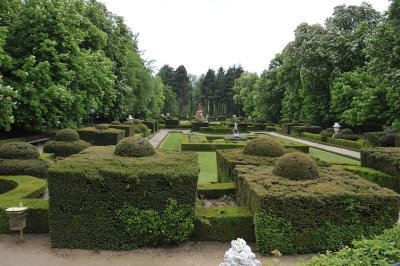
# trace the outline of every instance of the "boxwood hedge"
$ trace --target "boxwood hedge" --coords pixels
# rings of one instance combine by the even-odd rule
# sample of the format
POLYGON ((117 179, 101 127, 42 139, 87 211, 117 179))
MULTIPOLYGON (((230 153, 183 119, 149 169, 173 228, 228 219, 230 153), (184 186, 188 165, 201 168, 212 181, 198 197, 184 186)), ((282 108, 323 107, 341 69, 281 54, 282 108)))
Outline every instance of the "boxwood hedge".
POLYGON ((0 233, 9 233, 9 219, 5 211, 7 208, 14 207, 18 207, 21 201, 24 207, 28 207, 27 214, 26 227, 24 230, 25 233, 48 233, 48 200, 40 199, 37 198, 46 191, 47 183, 45 180, 29 176, 0 176, 0 187, 3 187, 3 193, 0 194, 0 233))
POLYGON ((254 220, 256 241, 261 253, 266 255, 276 249, 283 253, 289 254, 319 252, 329 249, 336 249, 346 244, 350 244, 353 239, 359 239, 363 236, 369 236, 381 233, 384 229, 393 227, 399 221, 400 195, 388 189, 378 186, 342 169, 330 167, 320 167, 319 172, 320 178, 309 180, 302 180, 296 181, 276 176, 272 173, 273 167, 240 166, 236 166, 235 173, 236 186, 237 190, 236 198, 239 205, 247 207, 254 213, 254 220))
POLYGON ((50 204, 49 220, 51 245, 55 247, 93 249, 130 249, 145 245, 152 245, 182 241, 184 237, 191 233, 192 227, 190 222, 193 217, 196 199, 198 174, 197 153, 158 150, 155 155, 145 158, 147 159, 115 156, 113 147, 98 146, 89 148, 60 162, 49 170, 48 177, 50 204), (170 231, 158 235, 155 240, 150 234, 137 240, 133 233, 140 229, 140 225, 146 225, 147 230, 151 230, 152 226, 170 231), (129 220, 129 213, 134 213, 138 215, 134 220, 129 220), (175 215, 175 210, 188 210, 175 215), (166 213, 172 214, 167 216, 162 215, 166 213), (177 233, 174 228, 180 228, 177 233), (186 225, 181 228, 180 223, 186 225), (179 239, 175 238, 179 234, 179 239))
POLYGON ((118 125, 111 125, 113 124, 109 125, 109 128, 113 128, 126 131, 125 132, 125 137, 130 137, 134 136, 135 132, 135 126, 134 124, 130 125, 126 125, 122 124, 118 125))
POLYGON ((78 129, 77 131, 81 139, 86 141, 92 144, 93 145, 101 146, 110 145, 116 145, 119 141, 125 137, 125 132, 126 131, 113 128, 102 130, 91 127, 87 127, 82 129, 78 129))
POLYGON ((368 167, 381 171, 387 174, 395 177, 400 179, 400 147, 378 147, 374 148, 361 149, 361 166, 368 167))

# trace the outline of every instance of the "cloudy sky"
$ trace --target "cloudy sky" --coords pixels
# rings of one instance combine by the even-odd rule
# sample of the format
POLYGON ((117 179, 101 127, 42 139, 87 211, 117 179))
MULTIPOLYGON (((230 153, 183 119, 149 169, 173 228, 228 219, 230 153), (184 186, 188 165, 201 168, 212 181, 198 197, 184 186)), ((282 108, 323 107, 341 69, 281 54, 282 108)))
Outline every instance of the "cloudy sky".
MULTIPOLYGON (((267 69, 270 61, 277 53, 281 52, 285 45, 294 39, 294 30, 302 22, 323 24, 326 18, 332 15, 333 8, 338 5, 360 5, 363 0, 197 0, 98 0, 107 6, 108 10, 119 16, 123 16, 127 25, 131 28, 134 33, 139 33, 139 48, 144 51, 143 57, 147 60, 154 60, 153 66, 158 69, 166 63, 175 68, 181 65, 185 66, 188 73, 199 75, 206 72, 210 68, 217 70, 221 66, 227 69, 230 65, 241 64, 246 71, 261 73, 265 69, 267 69)), ((382 12, 386 11, 389 5, 389 0, 367 0, 377 11, 382 12)))

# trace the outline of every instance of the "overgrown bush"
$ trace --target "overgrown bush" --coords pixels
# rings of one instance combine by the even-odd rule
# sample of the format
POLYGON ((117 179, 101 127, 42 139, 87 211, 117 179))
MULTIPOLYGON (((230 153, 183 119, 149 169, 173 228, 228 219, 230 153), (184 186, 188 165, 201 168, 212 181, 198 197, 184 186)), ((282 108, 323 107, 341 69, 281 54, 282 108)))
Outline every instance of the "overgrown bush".
POLYGON ((127 157, 141 157, 150 156, 155 154, 155 150, 154 148, 147 139, 138 137, 129 137, 123 139, 116 145, 115 150, 115 154, 120 156, 127 157))
POLYGON ((98 124, 94 127, 97 129, 101 130, 105 130, 109 129, 108 125, 106 124, 98 124))
POLYGON ((285 149, 282 144, 268 137, 260 137, 252 140, 247 143, 243 150, 243 154, 246 154, 258 156, 266 156, 275 157, 283 155, 285 153, 285 149))
POLYGON ((272 172, 276 175, 287 178, 293 180, 301 180, 314 179, 319 177, 318 173, 318 169, 315 161, 308 156, 303 153, 297 152, 291 152, 293 153, 288 153, 284 155, 279 159, 277 161, 272 172))
POLYGON ((113 121, 112 120, 111 125, 121 125, 121 122, 117 121, 113 121))
POLYGON ((12 142, 4 144, 0 148, 0 158, 5 159, 30 159, 39 158, 40 154, 37 148, 37 147, 34 146, 28 143, 22 142, 12 142))
POLYGON ((79 135, 76 131, 76 130, 68 128, 58 130, 55 136, 55 140, 58 141, 75 141, 79 140, 79 135))

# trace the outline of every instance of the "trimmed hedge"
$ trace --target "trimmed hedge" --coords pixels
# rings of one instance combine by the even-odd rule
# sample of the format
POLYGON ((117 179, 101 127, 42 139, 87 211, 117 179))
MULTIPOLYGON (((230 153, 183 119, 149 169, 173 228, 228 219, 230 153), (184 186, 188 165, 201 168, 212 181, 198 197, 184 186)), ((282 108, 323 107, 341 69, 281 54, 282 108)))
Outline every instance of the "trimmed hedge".
POLYGON ((342 139, 327 137, 326 139, 328 140, 325 140, 329 143, 345 147, 353 148, 354 149, 359 150, 363 147, 363 143, 358 141, 354 141, 342 139))
POLYGON ((358 241, 354 241, 351 248, 347 246, 334 253, 330 252, 323 254, 318 257, 314 257, 306 263, 301 263, 300 265, 318 266, 321 265, 375 265, 388 266, 399 265, 396 263, 400 262, 400 224, 391 229, 384 230, 383 234, 376 236, 371 239, 363 239, 358 241))
POLYGON ((235 195, 235 185, 232 181, 228 183, 215 183, 199 184, 197 187, 197 194, 198 196, 202 195, 208 199, 218 199, 223 196, 225 195, 229 196, 230 195, 235 195))
POLYGON ((47 169, 54 164, 50 160, 41 158, 35 159, 0 159, 0 175, 28 175, 40 178, 46 178, 47 169))
POLYGON ((351 165, 334 165, 334 167, 339 167, 358 175, 365 179, 369 181, 377 184, 383 187, 389 188, 398 193, 400 193, 400 178, 391 176, 380 171, 371 168, 359 166, 351 165))
POLYGON ((36 147, 28 143, 22 142, 12 142, 4 144, 0 148, 0 158, 5 159, 36 159, 40 157, 40 153, 36 147))
POLYGON ((290 134, 291 134, 298 136, 302 136, 300 135, 304 132, 308 133, 317 134, 321 132, 322 128, 319 126, 291 126, 290 129, 290 134))
POLYGON ((58 131, 57 132, 55 136, 55 140, 58 141, 75 141, 79 140, 79 136, 77 132, 74 129, 66 128, 58 131))
POLYGON ((395 138, 395 145, 396 147, 400 147, 400 134, 397 134, 395 138))
POLYGON ((144 123, 151 131, 151 133, 153 133, 157 132, 159 128, 159 124, 158 120, 154 119, 149 119, 151 120, 147 120, 143 121, 143 125, 144 123))
POLYGON ((47 185, 46 181, 41 179, 30 176, 0 176, 0 180, 17 184, 17 186, 10 190, 0 195, 0 233, 10 233, 9 228, 9 220, 8 216, 5 212, 6 209, 12 207, 18 207, 20 202, 22 202, 24 207, 28 207, 27 214, 26 227, 24 230, 25 233, 48 233, 49 230, 48 225, 48 201, 43 199, 36 199, 46 191, 47 185))
MULTIPOLYGON (((218 149, 226 149, 239 148, 243 148, 245 144, 245 142, 241 143, 207 143, 209 142, 199 143, 191 143, 190 138, 189 140, 189 135, 185 134, 182 134, 181 146, 181 150, 184 151, 215 151, 218 149)), ((204 137, 206 142, 207 141, 208 140, 204 137)))
POLYGON ((125 137, 130 137, 134 136, 135 132, 135 128, 136 126, 134 124, 130 125, 122 125, 124 124, 116 125, 111 125, 113 124, 109 125, 109 128, 119 129, 120 130, 124 130, 125 132, 125 137))
POLYGON ((378 147, 374 148, 361 149, 361 166, 368 167, 381 171, 387 174, 395 177, 400 179, 400 147, 378 147))
POLYGON ((392 147, 396 146, 396 137, 399 137, 400 135, 399 133, 389 133, 382 131, 380 132, 368 132, 363 134, 364 138, 367 142, 367 146, 378 147, 392 147))
POLYGON ((217 174, 218 182, 222 183, 226 182, 230 182, 234 181, 234 170, 237 165, 253 165, 257 166, 262 165, 274 165, 279 157, 256 156, 243 154, 242 149, 228 149, 224 150, 216 150, 217 170, 217 174))
POLYGON ((321 142, 325 142, 327 141, 327 137, 319 134, 315 134, 304 132, 302 132, 300 136, 304 138, 306 138, 312 140, 321 142))
POLYGON ((191 125, 191 129, 194 131, 199 131, 201 127, 207 127, 209 126, 209 122, 199 121, 192 121, 191 125))
POLYGON ((220 127, 200 127, 197 131, 204 133, 219 133, 228 134, 232 134, 233 129, 232 128, 220 127))
POLYGON ((67 158, 48 170, 48 178, 50 202, 49 222, 51 243, 52 247, 65 248, 104 249, 130 249, 145 245, 155 245, 181 241, 190 234, 193 228, 192 221, 195 211, 198 173, 197 154, 193 153, 158 150, 154 156, 143 158, 122 157, 114 155, 114 149, 110 147, 97 147, 89 148, 74 156, 67 158), (143 238, 135 238, 135 232, 140 231, 142 225, 144 230, 150 230, 143 238), (161 234, 160 230, 156 230, 157 236, 151 234, 151 225, 165 231, 161 234))
POLYGON ((272 173, 273 167, 241 165, 235 168, 236 200, 240 206, 248 207, 254 214, 254 220, 256 241, 261 253, 266 255, 277 249, 283 253, 289 254, 308 253, 336 249, 346 244, 350 244, 353 239, 359 239, 363 236, 367 237, 381 233, 385 228, 390 228, 398 222, 400 207, 400 195, 386 188, 382 188, 355 175, 342 169, 330 167, 319 167, 319 179, 295 181, 277 176, 272 173))
POLYGON ((230 241, 239 238, 245 239, 247 242, 255 242, 254 234, 253 215, 247 208, 228 206, 222 207, 198 207, 195 219, 194 226, 193 238, 198 241, 230 241))
POLYGON ((291 132, 291 128, 295 126, 301 126, 305 125, 297 122, 293 122, 291 123, 282 123, 281 126, 281 132, 285 134, 290 134, 291 132))
POLYGON ((50 140, 52 141, 49 141, 44 145, 43 150, 46 153, 54 153, 56 156, 60 156, 67 157, 74 154, 78 153, 83 150, 91 146, 88 142, 82 140, 72 141, 56 141, 50 140))
POLYGON ((168 118, 164 120, 166 121, 165 122, 166 128, 171 128, 178 127, 180 122, 178 119, 174 118, 168 118))
POLYGON ((93 145, 101 146, 110 145, 115 145, 121 140, 125 137, 125 131, 113 128, 110 128, 105 130, 101 130, 91 127, 85 127, 87 128, 79 129, 77 130, 78 134, 79 134, 81 139, 86 141, 92 144, 93 145))

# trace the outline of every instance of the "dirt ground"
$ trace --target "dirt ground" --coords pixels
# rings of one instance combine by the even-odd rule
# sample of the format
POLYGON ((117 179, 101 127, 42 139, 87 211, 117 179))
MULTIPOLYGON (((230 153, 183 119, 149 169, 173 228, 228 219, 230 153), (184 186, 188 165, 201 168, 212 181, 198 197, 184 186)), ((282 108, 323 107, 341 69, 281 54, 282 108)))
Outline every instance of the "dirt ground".
MULTIPOLYGON (((45 265, 57 266, 86 265, 84 266, 99 265, 114 265, 123 266, 127 265, 154 266, 181 266, 185 265, 192 266, 201 265, 210 266, 219 265, 223 260, 225 252, 230 248, 230 242, 201 242, 187 241, 176 247, 150 248, 141 248, 129 251, 92 251, 76 249, 51 249, 48 234, 38 235, 24 235, 24 241, 19 241, 19 235, 15 234, 9 235, 3 233, 0 237, 0 265, 5 266, 47 266, 45 265)), ((314 254, 309 255, 291 256, 283 256, 279 258, 280 260, 279 264, 272 264, 268 263, 268 265, 295 265, 297 262, 309 260, 314 254)), ((274 257, 265 257, 256 252, 256 258, 264 264, 268 261, 271 262, 274 257)), ((253 252, 256 250, 254 245, 250 245, 253 252)))

